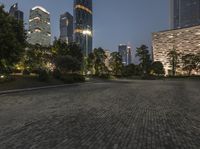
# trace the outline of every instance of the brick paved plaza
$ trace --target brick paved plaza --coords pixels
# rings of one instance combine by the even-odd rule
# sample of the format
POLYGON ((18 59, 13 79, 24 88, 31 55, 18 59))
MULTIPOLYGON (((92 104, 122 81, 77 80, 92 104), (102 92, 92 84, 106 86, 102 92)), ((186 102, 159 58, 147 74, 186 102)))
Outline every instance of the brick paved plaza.
POLYGON ((0 95, 0 149, 200 149, 200 81, 130 81, 107 82, 91 83, 60 88, 28 92, 6 95, 0 95))

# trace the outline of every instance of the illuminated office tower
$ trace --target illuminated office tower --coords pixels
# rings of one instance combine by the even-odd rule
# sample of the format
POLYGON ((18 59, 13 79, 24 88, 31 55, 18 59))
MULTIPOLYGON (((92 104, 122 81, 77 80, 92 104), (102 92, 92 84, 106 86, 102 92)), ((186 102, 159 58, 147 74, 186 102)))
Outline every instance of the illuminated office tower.
POLYGON ((49 46, 51 43, 51 37, 50 20, 50 13, 44 8, 40 6, 35 6, 37 7, 32 8, 30 12, 29 24, 28 39, 27 39, 30 44, 39 44, 43 46, 49 46))
POLYGON ((73 42, 73 16, 69 13, 67 12, 65 13, 60 16, 60 40, 63 41, 67 43, 73 42))
POLYGON ((79 44, 81 48, 84 55, 84 56, 88 56, 88 54, 92 52, 93 44, 93 17, 92 4, 92 0, 74 0, 74 41, 79 44))
POLYGON ((15 4, 11 6, 9 11, 9 15, 14 17, 16 19, 20 21, 23 21, 24 17, 24 13, 18 9, 18 3, 15 3, 15 4))
POLYGON ((171 29, 175 29, 200 25, 200 0, 170 0, 171 6, 171 11, 170 9, 171 15, 171 29))

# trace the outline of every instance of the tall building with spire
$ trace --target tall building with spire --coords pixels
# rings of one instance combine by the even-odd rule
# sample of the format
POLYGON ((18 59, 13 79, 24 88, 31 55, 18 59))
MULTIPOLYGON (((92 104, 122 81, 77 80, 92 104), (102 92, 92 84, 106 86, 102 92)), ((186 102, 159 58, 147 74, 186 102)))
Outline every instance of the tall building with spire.
POLYGON ((67 12, 61 15, 60 16, 60 40, 67 43, 73 42, 73 16, 69 13, 67 12))
POLYGON ((36 6, 30 10, 29 27, 28 35, 28 39, 27 39, 30 44, 39 44, 43 46, 49 46, 51 43, 51 36, 50 19, 50 13, 44 8, 40 6, 36 6))
POLYGON ((88 54, 92 52, 93 44, 93 15, 92 0, 74 0, 74 41, 78 43, 80 46, 84 55, 84 56, 88 56, 88 54))
POLYGON ((170 0, 171 6, 171 11, 170 9, 171 15, 171 29, 175 29, 189 27, 197 25, 200 25, 200 0, 170 0))
POLYGON ((12 16, 19 21, 23 21, 24 19, 24 13, 18 9, 18 3, 13 4, 10 8, 9 13, 10 16, 12 16))

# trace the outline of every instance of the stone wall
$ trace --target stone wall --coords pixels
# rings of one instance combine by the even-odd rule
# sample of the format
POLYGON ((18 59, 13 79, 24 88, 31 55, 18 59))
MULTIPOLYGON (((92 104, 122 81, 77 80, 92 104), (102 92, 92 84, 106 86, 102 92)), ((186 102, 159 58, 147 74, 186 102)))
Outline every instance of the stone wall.
MULTIPOLYGON (((168 55, 169 51, 173 49, 174 48, 180 53, 184 55, 187 54, 191 53, 193 54, 200 53, 200 26, 194 26, 196 27, 185 28, 181 29, 164 31, 153 33, 152 43, 153 49, 154 62, 155 61, 160 61, 163 63, 167 76, 170 72, 171 68, 169 61, 168 55)), ((181 65, 180 67, 177 71, 181 74, 185 74, 184 73, 182 70, 181 65)))

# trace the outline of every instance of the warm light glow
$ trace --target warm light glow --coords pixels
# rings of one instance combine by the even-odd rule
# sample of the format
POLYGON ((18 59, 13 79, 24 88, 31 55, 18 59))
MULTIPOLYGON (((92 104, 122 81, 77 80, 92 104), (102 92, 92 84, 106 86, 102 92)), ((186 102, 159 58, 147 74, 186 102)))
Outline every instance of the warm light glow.
POLYGON ((85 30, 79 29, 75 29, 74 33, 80 33, 86 35, 92 36, 92 31, 90 30, 85 30))
POLYGON ((78 9, 76 8, 84 10, 90 13, 91 15, 92 13, 92 11, 86 7, 81 5, 76 5, 75 8, 78 9))
POLYGON ((83 34, 86 35, 92 35, 91 31, 89 30, 83 30, 83 34))
POLYGON ((0 78, 2 79, 6 76, 3 75, 1 75, 0 78))
POLYGON ((46 9, 40 6, 34 6, 36 7, 32 8, 32 10, 39 9, 48 14, 50 14, 46 9))

